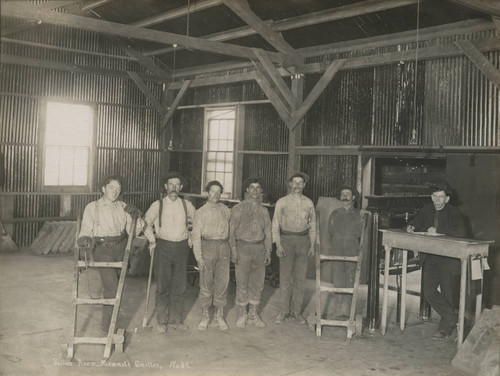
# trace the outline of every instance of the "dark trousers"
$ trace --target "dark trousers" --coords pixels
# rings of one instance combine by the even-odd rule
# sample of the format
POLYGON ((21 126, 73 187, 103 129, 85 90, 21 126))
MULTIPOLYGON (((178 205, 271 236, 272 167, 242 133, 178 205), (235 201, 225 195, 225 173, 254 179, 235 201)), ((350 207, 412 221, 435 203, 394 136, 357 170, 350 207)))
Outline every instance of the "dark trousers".
POLYGON ((458 282, 459 276, 454 273, 450 264, 455 260, 443 256, 427 255, 423 267, 423 285, 425 298, 434 310, 440 315, 441 319, 439 329, 450 335, 455 328, 458 321, 458 316, 456 309, 456 297, 458 289, 458 282))
POLYGON ((201 245, 203 258, 205 262, 205 268, 200 271, 200 293, 199 295, 202 308, 209 308, 212 304, 212 298, 214 307, 222 307, 226 306, 227 300, 227 290, 229 281, 230 269, 230 248, 227 241, 209 241, 203 240, 201 245))
POLYGON ((287 255, 280 258, 280 311, 287 314, 290 310, 295 313, 301 313, 304 295, 307 269, 308 259, 307 253, 310 247, 310 239, 308 234, 304 235, 291 235, 281 234, 281 244, 287 255))
POLYGON ((156 287, 155 304, 157 315, 157 320, 159 324, 177 324, 182 322, 182 317, 187 275, 187 262, 190 249, 187 240, 177 242, 167 241, 162 239, 158 239, 154 256, 154 272, 157 285, 156 287))
MULTIPOLYGON (((119 262, 123 261, 127 240, 126 236, 121 242, 96 245, 94 252, 94 262, 119 262)), ((103 298, 108 299, 115 298, 119 281, 120 269, 112 268, 98 268, 100 275, 103 292, 103 298)), ((113 306, 104 304, 101 321, 101 329, 107 332, 109 328, 113 310, 113 306)))
POLYGON ((264 243, 259 243, 255 244, 242 241, 237 241, 237 248, 239 259, 235 269, 235 274, 237 286, 236 291, 236 305, 245 307, 247 304, 260 305, 261 295, 264 287, 265 277, 265 250, 264 243))

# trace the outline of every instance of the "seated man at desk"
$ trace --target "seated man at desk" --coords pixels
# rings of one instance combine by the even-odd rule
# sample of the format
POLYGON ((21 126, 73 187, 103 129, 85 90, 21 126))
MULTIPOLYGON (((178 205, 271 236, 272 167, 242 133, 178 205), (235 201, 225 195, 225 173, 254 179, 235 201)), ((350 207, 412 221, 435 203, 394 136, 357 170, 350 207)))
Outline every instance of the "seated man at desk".
MULTIPOLYGON (((458 291, 458 278, 461 269, 460 260, 443 256, 421 253, 420 258, 423 269, 423 293, 426 300, 441 317, 438 331, 432 338, 436 340, 452 339, 457 325, 458 315, 456 310, 458 291)), ((407 232, 426 232, 430 235, 442 234, 457 237, 464 237, 466 234, 464 218, 459 210, 453 206, 448 204, 451 192, 446 183, 432 187, 432 204, 427 204, 417 213, 415 217, 407 226, 407 232)))

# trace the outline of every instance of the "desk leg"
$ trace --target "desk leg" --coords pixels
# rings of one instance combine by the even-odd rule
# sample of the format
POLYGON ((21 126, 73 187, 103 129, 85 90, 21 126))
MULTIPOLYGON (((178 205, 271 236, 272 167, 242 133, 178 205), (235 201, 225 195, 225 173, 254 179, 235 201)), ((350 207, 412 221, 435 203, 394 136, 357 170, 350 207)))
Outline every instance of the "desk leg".
POLYGON ((466 293, 466 289, 467 267, 467 259, 461 259, 461 274, 460 293, 459 310, 458 327, 457 350, 460 349, 461 345, 463 341, 464 325, 465 303, 466 293))
POLYGON ((401 292, 401 306, 400 327, 400 331, 404 331, 405 327, 406 313, 406 302, 407 280, 407 256, 408 252, 405 250, 403 250, 403 262, 402 269, 401 292))
POLYGON ((474 320, 474 324, 477 323, 480 317, 482 308, 482 299, 483 281, 485 280, 481 279, 480 281, 481 285, 480 293, 476 296, 476 308, 474 320))
POLYGON ((385 252, 384 275, 384 280, 383 301, 382 310, 381 327, 381 331, 382 335, 386 335, 387 323, 387 314, 388 294, 389 272, 391 247, 387 246, 383 246, 385 247, 385 252))

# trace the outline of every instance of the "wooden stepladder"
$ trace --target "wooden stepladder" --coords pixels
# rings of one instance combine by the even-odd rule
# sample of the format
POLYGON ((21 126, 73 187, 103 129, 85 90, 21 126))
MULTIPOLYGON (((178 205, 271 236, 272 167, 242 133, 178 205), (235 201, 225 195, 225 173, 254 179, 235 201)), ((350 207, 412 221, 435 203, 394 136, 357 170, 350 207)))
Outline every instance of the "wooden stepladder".
POLYGON ((361 238, 358 256, 341 256, 325 255, 318 251, 316 253, 316 335, 321 338, 322 332, 322 326, 342 326, 347 328, 347 338, 351 339, 354 334, 361 335, 363 327, 363 318, 361 314, 356 315, 356 306, 360 281, 363 250, 363 241, 368 215, 364 214, 362 222, 361 238), (356 268, 353 288, 339 288, 321 281, 321 262, 356 262, 356 268), (345 320, 323 319, 322 314, 323 310, 321 296, 321 292, 344 294, 352 294, 352 298, 349 319, 345 320))
POLYGON ((111 354, 113 344, 116 350, 123 352, 123 346, 125 338, 125 329, 118 329, 115 334, 116 326, 128 265, 132 242, 137 218, 134 218, 131 233, 129 234, 123 261, 115 262, 95 262, 90 251, 90 261, 86 260, 85 261, 79 260, 79 248, 75 246, 74 259, 74 281, 72 294, 73 314, 73 326, 72 331, 67 343, 67 358, 72 359, 74 355, 74 346, 78 344, 98 344, 105 345, 103 359, 108 360, 111 354), (79 278, 81 271, 87 268, 105 268, 111 268, 120 269, 120 274, 119 281, 115 298, 106 299, 102 298, 83 297, 79 297, 79 278), (77 317, 78 305, 113 305, 113 310, 109 328, 106 337, 80 337, 76 336, 77 317))

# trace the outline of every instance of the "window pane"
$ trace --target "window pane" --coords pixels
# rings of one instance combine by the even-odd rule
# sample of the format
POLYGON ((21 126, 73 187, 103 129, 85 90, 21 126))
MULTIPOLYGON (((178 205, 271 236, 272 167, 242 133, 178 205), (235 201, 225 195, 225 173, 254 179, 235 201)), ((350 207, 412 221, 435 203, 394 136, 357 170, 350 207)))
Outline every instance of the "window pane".
POLYGON ((218 150, 219 142, 218 140, 211 140, 209 141, 208 150, 218 150))
POLYGON ((59 147, 52 147, 46 147, 45 158, 46 164, 45 169, 45 173, 44 180, 46 185, 57 185, 59 177, 59 147))
POLYGON ((210 121, 209 126, 209 131, 208 136, 210 140, 217 139, 218 139, 219 133, 219 126, 218 121, 210 121))

